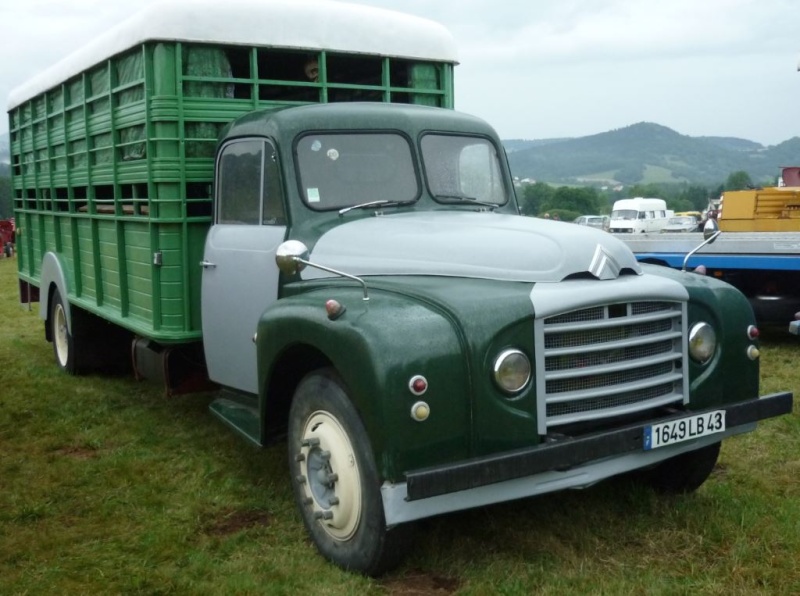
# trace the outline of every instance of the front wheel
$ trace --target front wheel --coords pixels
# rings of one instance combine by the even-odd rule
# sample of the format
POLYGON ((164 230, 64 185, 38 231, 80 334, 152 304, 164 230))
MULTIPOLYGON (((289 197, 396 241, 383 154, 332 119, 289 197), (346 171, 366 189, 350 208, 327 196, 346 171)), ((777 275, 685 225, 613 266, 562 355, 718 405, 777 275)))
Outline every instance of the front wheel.
POLYGON ((675 456, 660 463, 643 473, 644 480, 656 490, 666 493, 688 493, 697 490, 707 479, 715 467, 720 451, 721 443, 717 442, 702 448, 675 456))
POLYGON ((321 554, 340 567, 373 576, 386 572, 401 561, 410 542, 411 525, 406 524, 387 530, 380 492, 380 481, 367 433, 339 377, 329 368, 306 375, 295 392, 290 412, 288 436, 288 453, 295 500, 309 534, 321 554))

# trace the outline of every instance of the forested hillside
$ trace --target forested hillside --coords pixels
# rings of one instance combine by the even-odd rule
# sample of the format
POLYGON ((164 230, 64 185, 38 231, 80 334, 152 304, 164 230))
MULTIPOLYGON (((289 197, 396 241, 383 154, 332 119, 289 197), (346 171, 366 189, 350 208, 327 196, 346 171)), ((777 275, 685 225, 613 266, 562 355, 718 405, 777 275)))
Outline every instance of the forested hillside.
POLYGON ((748 140, 725 137, 692 137, 680 134, 666 127, 651 123, 640 123, 619 129, 581 138, 529 142, 517 140, 507 142, 511 169, 515 176, 553 183, 606 183, 639 184, 681 182, 704 184, 717 184, 733 171, 746 171, 756 183, 772 183, 780 172, 780 166, 800 164, 800 138, 796 137, 775 146, 765 147, 748 140))

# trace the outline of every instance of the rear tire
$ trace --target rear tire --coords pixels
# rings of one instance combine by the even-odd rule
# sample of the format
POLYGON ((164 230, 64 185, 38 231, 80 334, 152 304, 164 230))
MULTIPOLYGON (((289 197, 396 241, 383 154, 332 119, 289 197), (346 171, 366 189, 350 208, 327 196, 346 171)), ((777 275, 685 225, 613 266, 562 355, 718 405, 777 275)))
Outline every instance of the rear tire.
POLYGON ((48 324, 48 339, 52 340, 55 359, 60 369, 72 375, 80 375, 95 371, 101 371, 105 373, 125 373, 130 371, 131 363, 131 345, 132 335, 126 330, 80 308, 72 305, 68 324, 66 303, 57 288, 51 297, 48 324))
POLYGON ((72 334, 69 329, 65 304, 58 290, 56 288, 51 299, 49 322, 54 355, 57 364, 61 370, 73 375, 77 373, 75 341, 72 334))
POLYGON ((332 369, 322 369, 306 376, 300 383, 294 395, 289 417, 288 454, 295 501, 309 535, 321 554, 339 567, 376 577, 396 566, 404 557, 410 545, 412 526, 407 523, 387 530, 380 491, 380 481, 367 432, 340 379, 332 369))
POLYGON ((688 493, 697 490, 709 477, 715 466, 719 455, 721 444, 719 442, 699 449, 681 454, 660 463, 642 474, 643 480, 657 491, 670 494, 688 493))

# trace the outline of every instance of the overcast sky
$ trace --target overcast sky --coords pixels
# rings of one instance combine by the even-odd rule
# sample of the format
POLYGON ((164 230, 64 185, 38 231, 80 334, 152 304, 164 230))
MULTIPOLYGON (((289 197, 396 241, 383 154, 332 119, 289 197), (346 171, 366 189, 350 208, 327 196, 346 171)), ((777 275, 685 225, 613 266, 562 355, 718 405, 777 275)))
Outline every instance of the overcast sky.
MULTIPOLYGON (((502 138, 535 139, 592 135, 643 121, 654 122, 691 136, 736 136, 771 146, 800 134, 796 107, 800 101, 800 73, 796 72, 800 55, 796 0, 350 0, 357 3, 404 11, 441 22, 454 34, 461 59, 456 71, 456 109, 483 117, 495 126, 502 138)), ((0 94, 6 101, 13 88, 143 6, 158 0, 4 0, 0 6, 0 94)), ((7 116, 0 121, 0 134, 8 131, 7 116)))

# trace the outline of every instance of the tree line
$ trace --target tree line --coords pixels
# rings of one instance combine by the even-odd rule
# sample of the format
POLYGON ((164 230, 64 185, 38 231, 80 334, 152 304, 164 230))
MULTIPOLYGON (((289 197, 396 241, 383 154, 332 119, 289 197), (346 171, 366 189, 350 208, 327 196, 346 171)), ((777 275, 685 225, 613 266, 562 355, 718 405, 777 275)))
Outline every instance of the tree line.
POLYGON ((741 190, 754 187, 752 181, 748 173, 743 170, 730 173, 725 182, 713 187, 681 183, 668 183, 636 184, 619 190, 601 189, 593 187, 567 186, 556 187, 544 182, 520 185, 517 190, 517 196, 522 213, 529 216, 556 215, 563 221, 571 221, 580 215, 609 214, 615 201, 620 199, 636 197, 652 197, 665 199, 668 209, 675 211, 704 211, 708 206, 709 200, 719 198, 724 191, 741 190))

